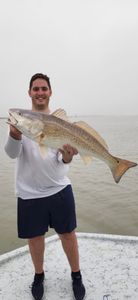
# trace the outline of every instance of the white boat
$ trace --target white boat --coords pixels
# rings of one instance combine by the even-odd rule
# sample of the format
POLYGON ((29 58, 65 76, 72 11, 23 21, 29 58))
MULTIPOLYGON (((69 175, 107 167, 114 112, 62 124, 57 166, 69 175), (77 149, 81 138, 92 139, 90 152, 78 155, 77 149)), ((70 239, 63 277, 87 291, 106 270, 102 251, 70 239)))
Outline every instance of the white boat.
MULTIPOLYGON (((134 300, 138 300, 138 237, 103 234, 77 233, 79 246, 81 268, 84 282, 87 292, 86 300, 123 300, 127 299, 134 300)), ((30 287, 33 277, 33 268, 29 252, 28 251, 28 245, 0 256, 0 300, 30 300, 32 299, 30 287)), ((70 269, 65 255, 62 248, 61 243, 57 235, 46 238, 45 265, 45 294, 44 299, 49 300, 72 300, 73 298, 71 284, 70 269)))

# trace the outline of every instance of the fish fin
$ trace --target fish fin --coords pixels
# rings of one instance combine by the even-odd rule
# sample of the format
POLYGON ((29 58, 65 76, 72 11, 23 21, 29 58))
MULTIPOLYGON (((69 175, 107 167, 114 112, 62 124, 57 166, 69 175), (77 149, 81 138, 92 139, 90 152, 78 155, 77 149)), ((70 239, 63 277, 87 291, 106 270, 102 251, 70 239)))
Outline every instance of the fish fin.
POLYGON ((58 109, 51 114, 52 115, 64 120, 69 122, 69 120, 65 110, 60 108, 58 109))
POLYGON ((45 158, 47 154, 47 150, 46 146, 42 144, 38 144, 39 150, 42 158, 45 159, 45 158))
POLYGON ((116 183, 118 183, 123 175, 129 168, 137 166, 137 163, 130 161, 126 160, 116 157, 114 157, 115 161, 115 163, 111 166, 109 166, 111 170, 113 177, 116 183))
POLYGON ((83 121, 77 121, 79 122, 74 122, 73 124, 83 129, 89 133, 90 134, 94 136, 104 147, 105 148, 108 150, 108 147, 105 141, 104 140, 96 130, 91 127, 86 123, 83 121))
POLYGON ((35 137, 35 141, 40 144, 41 144, 42 139, 46 136, 45 135, 42 131, 38 133, 35 137))
POLYGON ((38 144, 39 150, 41 155, 43 159, 46 157, 47 151, 47 147, 43 144, 42 143, 42 139, 46 136, 42 133, 44 132, 38 132, 40 133, 36 135, 35 138, 35 142, 39 143, 38 144))
POLYGON ((87 156, 80 153, 80 155, 82 159, 86 165, 90 164, 92 160, 92 156, 87 156))

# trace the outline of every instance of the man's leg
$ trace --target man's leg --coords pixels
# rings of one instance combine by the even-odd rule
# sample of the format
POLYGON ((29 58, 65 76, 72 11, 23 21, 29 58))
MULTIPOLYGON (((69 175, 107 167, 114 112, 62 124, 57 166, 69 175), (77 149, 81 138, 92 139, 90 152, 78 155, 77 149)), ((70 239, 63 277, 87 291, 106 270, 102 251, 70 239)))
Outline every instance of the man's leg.
POLYGON ((63 248, 67 256, 71 269, 72 285, 75 299, 78 300, 83 300, 85 297, 85 287, 82 281, 82 278, 79 265, 79 255, 77 239, 75 232, 75 231, 70 232, 72 233, 59 234, 59 236, 61 240, 63 248))
POLYGON ((79 257, 78 246, 77 239, 75 231, 70 232, 72 233, 59 234, 60 240, 61 238, 62 245, 68 259, 72 272, 76 272, 80 270, 79 263, 79 257))
POLYGON ((39 237, 35 237, 28 240, 28 243, 31 256, 35 270, 35 274, 36 273, 38 274, 43 272, 44 253, 45 246, 44 241, 44 236, 37 236, 39 237))
POLYGON ((43 296, 44 292, 43 282, 44 280, 44 272, 43 268, 44 258, 44 248, 45 250, 44 236, 37 236, 39 237, 32 238, 28 240, 28 244, 29 246, 30 252, 32 259, 35 271, 34 282, 33 280, 32 289, 32 294, 35 300, 41 300, 43 296))

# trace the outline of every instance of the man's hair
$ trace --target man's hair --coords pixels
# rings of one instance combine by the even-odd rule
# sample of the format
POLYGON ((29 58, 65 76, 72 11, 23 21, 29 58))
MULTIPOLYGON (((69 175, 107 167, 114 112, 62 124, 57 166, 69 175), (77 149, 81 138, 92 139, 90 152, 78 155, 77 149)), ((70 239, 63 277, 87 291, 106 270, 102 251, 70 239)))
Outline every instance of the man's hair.
POLYGON ((50 90, 51 90, 50 78, 46 75, 41 73, 37 73, 35 74, 31 77, 31 79, 29 85, 29 91, 31 88, 34 80, 35 81, 37 79, 42 79, 46 81, 48 85, 50 90))

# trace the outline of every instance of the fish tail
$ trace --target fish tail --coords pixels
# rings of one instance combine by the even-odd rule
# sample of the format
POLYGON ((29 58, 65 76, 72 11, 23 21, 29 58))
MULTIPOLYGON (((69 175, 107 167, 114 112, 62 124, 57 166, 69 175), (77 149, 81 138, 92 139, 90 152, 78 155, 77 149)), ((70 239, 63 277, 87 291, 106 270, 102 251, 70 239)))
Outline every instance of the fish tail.
POLYGON ((118 183, 123 175, 129 168, 137 166, 137 163, 130 161, 122 159, 117 157, 112 157, 114 158, 114 162, 110 168, 114 179, 116 183, 118 183))

